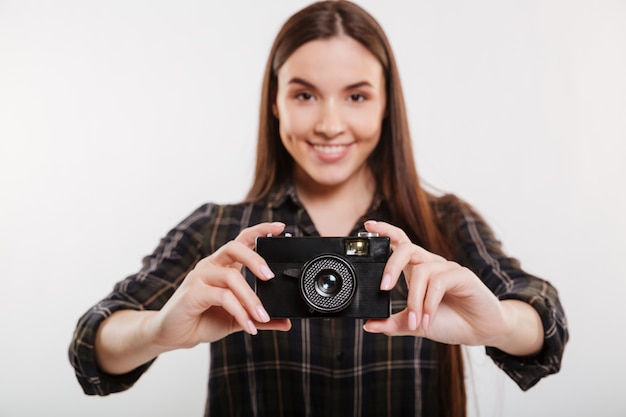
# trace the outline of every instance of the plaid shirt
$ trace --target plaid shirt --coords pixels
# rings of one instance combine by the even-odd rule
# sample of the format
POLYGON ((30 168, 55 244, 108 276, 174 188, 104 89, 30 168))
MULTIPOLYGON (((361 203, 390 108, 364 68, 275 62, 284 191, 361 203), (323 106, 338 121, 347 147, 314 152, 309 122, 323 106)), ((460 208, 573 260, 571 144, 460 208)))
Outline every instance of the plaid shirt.
MULTIPOLYGON (((292 320, 292 330, 288 332, 261 331, 256 337, 239 331, 211 345, 209 384, 206 413, 213 416, 409 416, 438 416, 437 353, 436 342, 417 337, 391 337, 363 332, 363 320, 292 320)), ((103 373, 97 367, 93 349, 96 332, 101 322, 115 311, 122 309, 157 310, 162 307, 196 263, 236 236, 244 228, 264 221, 280 221, 286 224, 286 231, 295 236, 317 236, 318 232, 298 199, 292 186, 287 186, 264 202, 225 205, 207 204, 199 208, 172 230, 160 243, 152 255, 146 257, 141 271, 118 283, 111 294, 92 308, 79 320, 69 351, 70 359, 80 383, 87 394, 105 395, 129 388, 152 363, 148 363, 125 375, 115 376, 103 373)), ((568 334, 565 318, 556 290, 547 282, 523 272, 517 261, 504 255, 490 228, 477 213, 457 199, 442 197, 433 206, 446 231, 458 243, 455 260, 474 271, 500 299, 514 298, 528 302, 540 313, 545 331, 545 345, 540 354, 531 358, 513 357, 493 348, 486 348, 487 354, 525 391, 545 376, 558 371, 568 334)), ((384 201, 377 199, 363 219, 389 220, 384 201)), ((399 284, 392 294, 392 309, 398 311, 405 307, 406 286, 399 284)), ((359 222, 353 233, 360 231, 359 222)))

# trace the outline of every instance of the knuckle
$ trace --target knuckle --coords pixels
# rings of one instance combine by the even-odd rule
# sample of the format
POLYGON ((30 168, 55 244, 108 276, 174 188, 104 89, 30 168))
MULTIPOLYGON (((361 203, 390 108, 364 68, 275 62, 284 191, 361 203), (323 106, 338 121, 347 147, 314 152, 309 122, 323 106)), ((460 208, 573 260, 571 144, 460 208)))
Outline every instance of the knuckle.
POLYGON ((417 264, 412 266, 411 271, 411 279, 419 280, 422 279, 427 278, 428 273, 426 264, 417 264))
POLYGON ((231 240, 223 245, 215 254, 216 256, 222 255, 226 255, 227 258, 231 260, 231 261, 237 257, 237 254, 241 253, 242 250, 247 247, 245 244, 236 240, 231 240))
POLYGON ((227 283, 230 282, 234 282, 242 277, 241 273, 237 270, 233 268, 225 268, 224 275, 225 280, 227 283))
POLYGON ((253 229, 249 228, 242 230, 233 241, 237 242, 248 241, 250 237, 248 236, 253 234, 253 229))
POLYGON ((200 269, 204 269, 210 267, 211 263, 211 261, 208 256, 199 260, 189 274, 190 275, 194 273, 198 270, 200 269))
POLYGON ((243 245, 241 242, 235 239, 235 240, 228 241, 222 248, 224 248, 225 251, 231 252, 235 251, 243 245))
POLYGON ((438 293, 442 292, 445 288, 445 286, 441 278, 439 277, 434 277, 429 284, 429 290, 438 293))
POLYGON ((398 242, 396 245, 394 252, 401 254, 406 257, 406 256, 411 257, 412 255, 413 249, 413 245, 410 241, 406 241, 398 242))

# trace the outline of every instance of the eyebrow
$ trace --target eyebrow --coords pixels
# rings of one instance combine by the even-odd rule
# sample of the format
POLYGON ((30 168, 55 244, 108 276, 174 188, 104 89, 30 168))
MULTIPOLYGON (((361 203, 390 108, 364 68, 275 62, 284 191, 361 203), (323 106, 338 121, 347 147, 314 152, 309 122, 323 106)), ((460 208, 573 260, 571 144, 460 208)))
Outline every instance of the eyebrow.
MULTIPOLYGON (((311 83, 303 79, 296 77, 293 78, 288 81, 288 84, 300 84, 308 88, 314 89, 317 87, 311 83)), ((363 80, 353 84, 351 84, 345 87, 345 90, 349 90, 362 87, 373 87, 373 85, 368 81, 363 80)))

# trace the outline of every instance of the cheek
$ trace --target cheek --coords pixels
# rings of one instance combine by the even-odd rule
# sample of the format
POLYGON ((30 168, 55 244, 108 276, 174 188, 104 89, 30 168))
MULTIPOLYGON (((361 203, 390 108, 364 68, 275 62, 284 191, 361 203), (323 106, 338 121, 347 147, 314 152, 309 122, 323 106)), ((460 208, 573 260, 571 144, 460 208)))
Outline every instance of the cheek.
POLYGON ((304 111, 292 111, 282 112, 279 121, 279 128, 281 136, 284 140, 293 140, 302 137, 307 136, 313 128, 314 120, 310 112, 304 111))
POLYGON ((359 118, 358 123, 352 124, 352 130, 355 137, 361 140, 373 141, 377 142, 380 136, 382 128, 382 121, 374 117, 372 118, 359 118))

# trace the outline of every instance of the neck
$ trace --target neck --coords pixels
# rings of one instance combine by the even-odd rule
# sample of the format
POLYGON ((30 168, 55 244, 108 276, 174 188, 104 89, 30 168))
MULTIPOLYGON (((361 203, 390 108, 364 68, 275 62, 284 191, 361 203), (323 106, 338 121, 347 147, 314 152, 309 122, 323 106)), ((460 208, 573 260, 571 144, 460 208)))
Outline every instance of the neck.
POLYGON ((373 199, 375 191, 375 181, 370 171, 364 172, 355 178, 337 185, 323 185, 310 181, 299 181, 296 174, 295 183, 299 198, 312 220, 321 236, 346 236, 351 232, 357 222, 367 211, 373 199))

